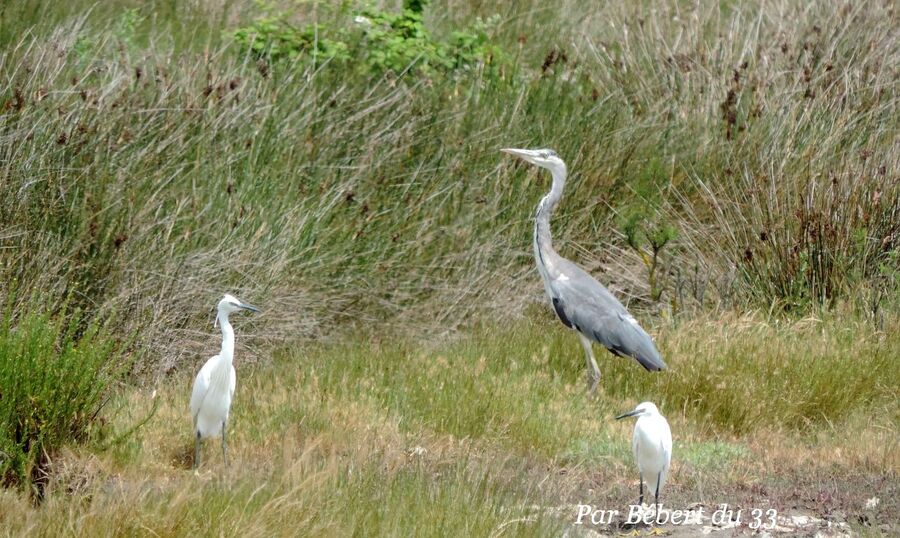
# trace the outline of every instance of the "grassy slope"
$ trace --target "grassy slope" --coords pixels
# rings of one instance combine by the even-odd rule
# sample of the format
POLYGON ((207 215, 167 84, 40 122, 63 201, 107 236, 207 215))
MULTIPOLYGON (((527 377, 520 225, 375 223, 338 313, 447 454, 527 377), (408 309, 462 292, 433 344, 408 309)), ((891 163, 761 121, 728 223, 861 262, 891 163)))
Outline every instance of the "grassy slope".
MULTIPOLYGON (((11 492, 4 493, 0 521, 9 532, 182 535, 197 531, 218 534, 490 535, 502 526, 515 535, 544 535, 562 530, 574 515, 572 506, 580 501, 622 510, 637 493, 629 453, 631 424, 612 421, 613 415, 651 397, 669 418, 675 437, 674 468, 666 496, 671 507, 726 502, 745 507, 806 508, 848 519, 867 512, 874 525, 896 522, 898 457, 895 403, 900 392, 900 332, 875 333, 863 326, 848 327, 839 319, 809 319, 776 327, 755 317, 695 321, 660 335, 660 345, 673 370, 663 375, 645 375, 636 364, 602 353, 603 390, 596 402, 585 399, 582 359, 577 340, 548 317, 510 327, 485 327, 453 343, 429 347, 385 337, 333 346, 285 347, 266 368, 238 364, 239 383, 230 436, 233 465, 224 470, 216 442, 205 445, 206 464, 198 475, 189 470, 193 452, 185 406, 191 377, 181 374, 158 388, 158 414, 134 437, 110 451, 81 450, 60 455, 46 505, 36 510, 11 492), (884 503, 875 512, 863 510, 864 501, 875 495, 884 503)), ((114 427, 121 430, 145 415, 154 403, 148 390, 125 390, 114 427)))

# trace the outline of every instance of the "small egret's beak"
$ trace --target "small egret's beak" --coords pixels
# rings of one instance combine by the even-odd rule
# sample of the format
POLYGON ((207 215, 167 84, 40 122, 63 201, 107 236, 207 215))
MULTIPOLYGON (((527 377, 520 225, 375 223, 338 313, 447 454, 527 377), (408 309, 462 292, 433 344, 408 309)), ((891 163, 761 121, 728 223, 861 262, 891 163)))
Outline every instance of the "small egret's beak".
POLYGON ((535 150, 522 149, 508 148, 504 148, 500 151, 518 157, 532 164, 536 164, 535 160, 539 157, 539 152, 535 150))
POLYGON ((257 308, 251 305, 244 303, 240 303, 238 306, 243 309, 256 313, 260 312, 261 311, 257 308))
POLYGON ((625 418, 630 417, 637 415, 639 415, 641 412, 637 410, 633 410, 633 411, 628 412, 618 416, 614 418, 618 420, 625 418))

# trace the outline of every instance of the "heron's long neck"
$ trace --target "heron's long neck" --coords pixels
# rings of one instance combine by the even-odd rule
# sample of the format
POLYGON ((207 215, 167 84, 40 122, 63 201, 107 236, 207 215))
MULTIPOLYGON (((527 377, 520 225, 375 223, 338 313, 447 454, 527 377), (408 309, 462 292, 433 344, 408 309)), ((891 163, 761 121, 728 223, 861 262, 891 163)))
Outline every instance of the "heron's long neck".
POLYGON ((553 180, 551 189, 541 200, 538 205, 535 218, 534 237, 534 254, 541 276, 546 280, 559 257, 553 248, 550 227, 550 217, 561 198, 566 179, 566 170, 551 170, 553 180))
POLYGON ((221 326, 222 334, 222 342, 220 354, 220 360, 224 364, 231 364, 233 360, 234 348, 235 344, 233 327, 230 323, 227 313, 218 313, 218 320, 221 326))

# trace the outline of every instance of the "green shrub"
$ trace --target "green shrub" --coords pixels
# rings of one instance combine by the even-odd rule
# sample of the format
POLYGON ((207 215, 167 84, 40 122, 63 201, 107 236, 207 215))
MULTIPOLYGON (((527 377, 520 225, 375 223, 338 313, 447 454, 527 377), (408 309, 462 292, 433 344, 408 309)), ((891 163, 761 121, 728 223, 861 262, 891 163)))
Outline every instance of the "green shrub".
POLYGON ((303 56, 312 57, 316 65, 326 61, 355 59, 354 68, 379 74, 390 72, 400 75, 410 73, 427 76, 464 70, 479 66, 486 66, 491 74, 499 74, 498 66, 506 60, 502 50, 490 42, 489 31, 500 20, 495 16, 486 21, 479 18, 474 25, 463 30, 452 32, 447 42, 436 40, 424 25, 422 13, 428 1, 407 0, 399 14, 372 8, 363 9, 355 18, 355 25, 339 30, 320 22, 297 28, 289 22, 285 13, 267 14, 249 25, 235 30, 234 37, 242 49, 261 59, 274 62, 303 56))
POLYGON ((401 73, 409 69, 414 65, 418 71, 425 73, 453 69, 453 63, 450 58, 447 46, 433 39, 423 23, 423 10, 425 2, 408 2, 404 4, 404 9, 398 14, 373 9, 363 10, 363 40, 366 50, 364 60, 368 67, 376 71, 390 71, 401 73))
POLYGON ((0 485, 33 485, 36 493, 41 494, 50 454, 64 444, 86 441, 95 431, 104 396, 112 378, 116 348, 104 327, 96 322, 85 324, 78 312, 70 316, 63 314, 54 317, 44 312, 31 312, 16 320, 8 313, 0 323, 0 485))
POLYGON ((250 25, 236 30, 234 36, 236 41, 243 49, 248 50, 256 57, 276 61, 295 58, 303 54, 312 56, 318 63, 331 60, 344 60, 349 58, 347 44, 341 41, 336 41, 319 36, 320 32, 327 33, 327 27, 319 25, 309 25, 302 28, 295 28, 280 16, 268 16, 258 19, 250 25))

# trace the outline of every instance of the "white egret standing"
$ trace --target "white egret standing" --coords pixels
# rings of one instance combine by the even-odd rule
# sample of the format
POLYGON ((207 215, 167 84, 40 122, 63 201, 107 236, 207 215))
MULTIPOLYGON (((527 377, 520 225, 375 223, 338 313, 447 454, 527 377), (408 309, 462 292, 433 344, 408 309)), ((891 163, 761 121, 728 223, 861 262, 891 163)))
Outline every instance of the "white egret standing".
POLYGON ((666 476, 670 465, 672 450, 672 439, 671 432, 668 422, 659 412, 655 404, 648 402, 642 402, 632 411, 616 417, 617 420, 634 416, 638 417, 634 430, 632 444, 633 454, 640 473, 640 504, 643 504, 644 493, 643 486, 645 479, 650 489, 654 494, 657 511, 659 506, 659 494, 665 484, 666 476))
POLYGON ((552 178, 551 190, 541 199, 536 211, 533 244, 536 264, 555 312, 564 325, 578 332, 584 349, 588 373, 588 392, 593 393, 600 379, 600 371, 592 351, 592 341, 600 344, 617 356, 628 356, 635 359, 648 371, 666 370, 666 365, 656 348, 653 341, 616 297, 590 275, 572 262, 560 256, 553 248, 550 230, 550 217, 561 198, 567 175, 566 165, 552 149, 533 150, 508 148, 501 151, 518 157, 532 164, 550 171, 552 178))
POLYGON ((193 422, 193 431, 195 438, 195 449, 194 468, 199 467, 200 457, 201 439, 216 436, 221 432, 224 465, 227 465, 227 446, 226 439, 227 423, 232 399, 236 385, 236 375, 233 362, 235 340, 233 328, 229 321, 229 314, 243 310, 258 312, 256 308, 242 302, 233 296, 227 294, 218 302, 216 323, 221 325, 223 339, 219 355, 214 356, 205 363, 196 376, 192 390, 190 405, 193 422))

